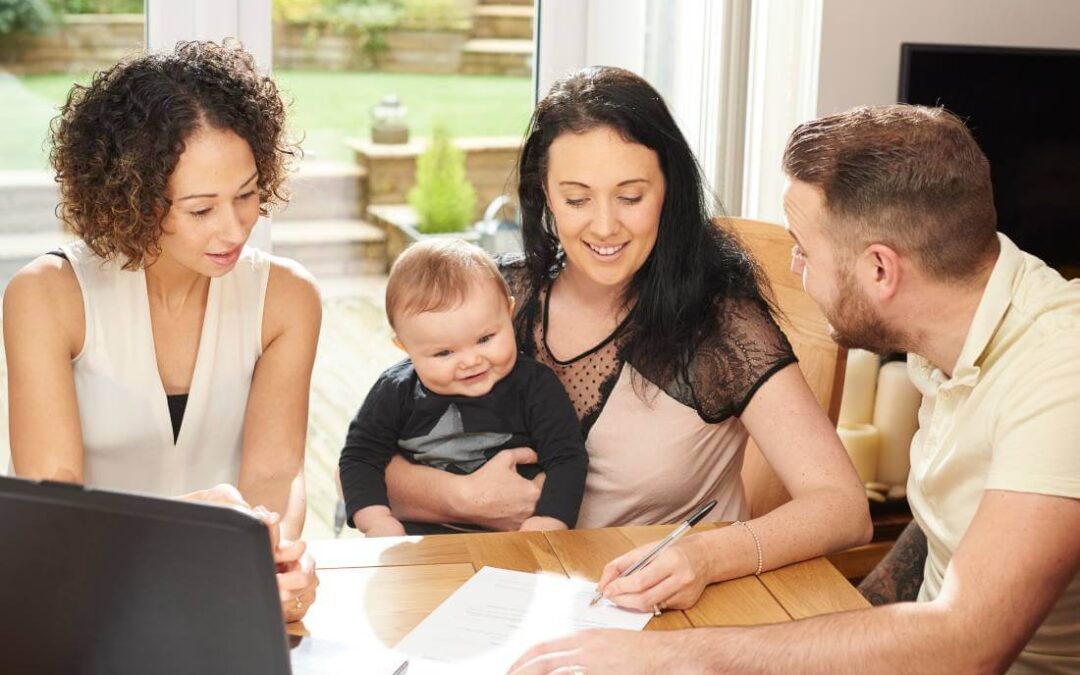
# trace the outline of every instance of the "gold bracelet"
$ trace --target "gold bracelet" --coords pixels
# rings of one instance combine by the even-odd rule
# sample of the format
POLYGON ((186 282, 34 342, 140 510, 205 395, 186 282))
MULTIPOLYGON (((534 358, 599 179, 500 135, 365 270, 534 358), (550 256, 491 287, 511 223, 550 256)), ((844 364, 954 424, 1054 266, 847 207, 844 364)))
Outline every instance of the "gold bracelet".
POLYGON ((754 539, 757 555, 757 570, 754 572, 755 576, 759 576, 763 570, 763 560, 762 547, 759 539, 755 532, 747 522, 737 521, 732 524, 735 525, 740 525, 748 531, 754 539))

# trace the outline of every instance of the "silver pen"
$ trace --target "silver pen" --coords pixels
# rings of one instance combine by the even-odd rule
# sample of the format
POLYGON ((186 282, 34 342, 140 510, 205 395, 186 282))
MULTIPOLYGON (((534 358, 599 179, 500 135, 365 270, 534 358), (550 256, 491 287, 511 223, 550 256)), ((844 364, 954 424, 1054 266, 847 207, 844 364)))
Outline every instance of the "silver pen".
MULTIPOLYGON (((698 508, 686 521, 656 545, 643 557, 633 565, 623 571, 617 578, 623 578, 646 566, 664 550, 705 517, 717 504, 717 500, 712 500, 698 508)), ((601 592, 597 591, 588 606, 594 606, 603 596, 601 592)))

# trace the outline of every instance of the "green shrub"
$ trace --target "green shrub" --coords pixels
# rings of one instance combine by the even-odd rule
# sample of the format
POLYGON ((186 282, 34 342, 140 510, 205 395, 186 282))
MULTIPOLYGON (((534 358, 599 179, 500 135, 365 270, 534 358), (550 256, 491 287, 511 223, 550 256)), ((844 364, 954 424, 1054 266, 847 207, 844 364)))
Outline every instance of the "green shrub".
POLYGON ((360 46, 361 67, 377 65, 378 57, 388 49, 385 33, 400 23, 402 15, 402 0, 273 0, 272 14, 275 21, 293 24, 309 24, 308 40, 316 41, 322 29, 341 35, 345 35, 355 38, 360 46))
POLYGON ((43 31, 52 20, 52 15, 47 4, 42 0, 0 0, 0 36, 16 33, 35 33, 43 31))
POLYGON ((142 14, 144 10, 144 0, 48 0, 55 14, 104 14, 129 13, 142 14))
POLYGON ((470 28, 472 21, 471 14, 462 6, 452 0, 402 0, 402 7, 401 26, 416 30, 466 30, 470 28))
POLYGON ((467 181, 464 152, 453 145, 445 128, 437 125, 427 148, 417 159, 416 176, 416 186, 409 192, 408 200, 416 211, 419 220, 418 230, 424 233, 459 232, 465 230, 472 222, 476 201, 475 188, 467 181))

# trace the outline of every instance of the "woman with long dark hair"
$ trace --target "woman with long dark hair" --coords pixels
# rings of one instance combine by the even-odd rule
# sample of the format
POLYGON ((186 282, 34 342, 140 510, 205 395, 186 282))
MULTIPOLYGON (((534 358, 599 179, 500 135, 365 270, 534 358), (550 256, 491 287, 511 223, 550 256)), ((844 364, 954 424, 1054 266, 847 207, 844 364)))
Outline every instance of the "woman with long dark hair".
MULTIPOLYGON (((690 607, 708 583, 756 573, 865 542, 871 531, 864 491, 832 427, 803 378, 789 344, 776 323, 754 263, 733 238, 710 220, 699 165, 658 93, 643 79, 623 69, 588 68, 558 82, 535 110, 519 164, 519 196, 523 218, 525 255, 502 266, 518 303, 515 321, 520 349, 555 370, 575 404, 591 461, 578 528, 679 522, 711 498, 720 502, 709 518, 742 521, 749 516, 740 476, 744 446, 751 435, 792 496, 791 502, 739 526, 687 536, 647 567, 623 580, 613 579, 642 553, 638 549, 609 563, 599 584, 605 595, 619 605, 646 610, 690 607)), ((497 526, 530 509, 535 487, 507 470, 447 480, 399 463, 389 474, 393 503, 413 517, 449 511, 456 517, 497 526)), ((522 451, 507 457, 504 469, 531 456, 522 451)))

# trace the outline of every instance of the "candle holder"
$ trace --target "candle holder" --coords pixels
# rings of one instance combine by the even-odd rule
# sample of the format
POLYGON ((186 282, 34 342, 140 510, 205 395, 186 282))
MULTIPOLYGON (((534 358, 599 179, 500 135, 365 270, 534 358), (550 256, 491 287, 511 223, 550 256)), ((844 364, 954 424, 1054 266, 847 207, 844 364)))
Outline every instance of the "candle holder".
POLYGON ((406 144, 409 139, 409 130, 407 120, 407 109, 396 94, 387 94, 371 109, 371 139, 373 143, 384 144, 406 144))

